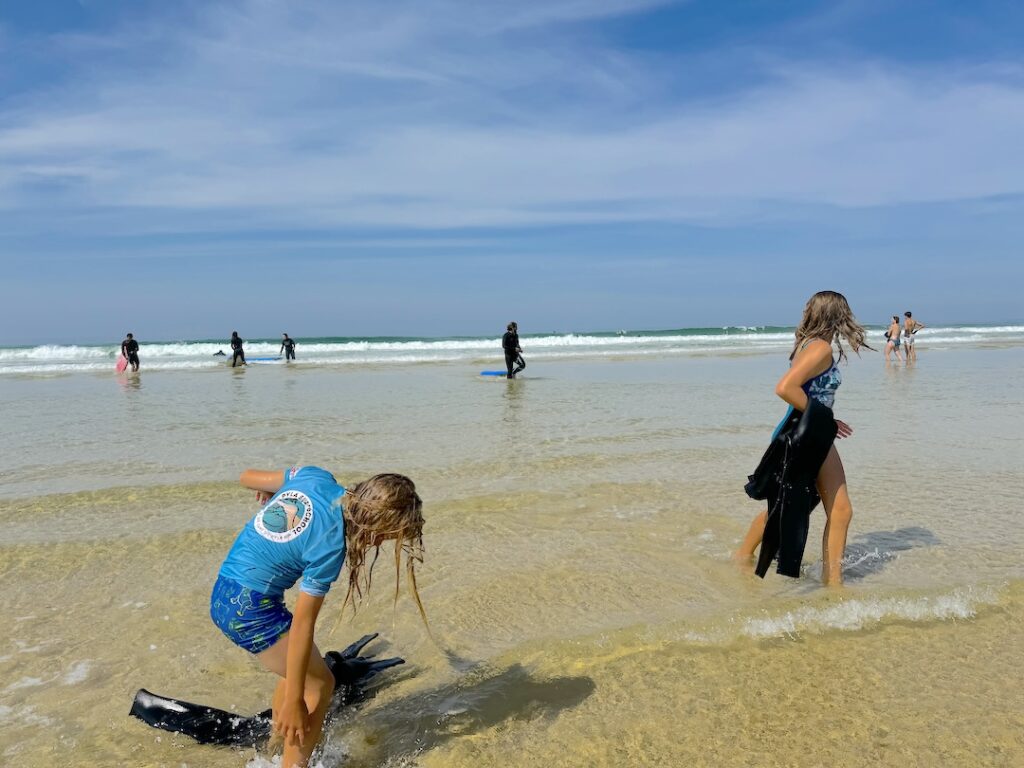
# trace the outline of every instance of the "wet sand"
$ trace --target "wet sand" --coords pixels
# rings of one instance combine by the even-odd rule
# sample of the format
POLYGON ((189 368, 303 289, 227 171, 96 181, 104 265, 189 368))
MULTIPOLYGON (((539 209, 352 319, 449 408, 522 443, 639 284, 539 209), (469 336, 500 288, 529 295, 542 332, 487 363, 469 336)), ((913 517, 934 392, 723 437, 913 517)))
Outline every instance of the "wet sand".
POLYGON ((317 642, 339 648, 366 631, 382 631, 377 647, 410 663, 382 677, 373 698, 341 716, 328 731, 324 766, 1020 765, 1024 760, 1024 696, 1016 669, 1024 647, 1024 572, 1017 509, 1023 486, 1021 347, 923 352, 916 368, 884 367, 876 354, 845 367, 835 412, 856 430, 840 447, 855 504, 845 588, 827 591, 817 582, 821 513, 815 513, 802 580, 756 579, 735 568, 728 556, 758 508, 741 488, 784 409, 771 392, 786 358, 751 356, 551 362, 515 382, 481 380, 463 365, 422 365, 349 371, 277 369, 152 373, 123 388, 109 376, 0 381, 0 396, 10 412, 2 440, 5 532, 0 573, 5 618, 0 634, 0 762, 22 766, 268 766, 266 755, 203 746, 147 728, 126 715, 138 687, 247 713, 266 707, 273 680, 209 624, 208 593, 220 562, 253 505, 234 480, 243 467, 322 463, 346 483, 389 468, 414 477, 425 500, 427 557, 419 580, 432 627, 448 655, 429 640, 407 596, 392 610, 393 577, 382 562, 368 603, 336 627, 337 594, 325 606, 317 642))

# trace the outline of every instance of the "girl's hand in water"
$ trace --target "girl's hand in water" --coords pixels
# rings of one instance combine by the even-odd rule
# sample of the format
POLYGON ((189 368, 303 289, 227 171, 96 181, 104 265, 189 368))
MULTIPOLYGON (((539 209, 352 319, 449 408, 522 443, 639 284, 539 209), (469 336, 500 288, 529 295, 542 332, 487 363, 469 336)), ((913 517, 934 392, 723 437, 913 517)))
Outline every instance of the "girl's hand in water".
POLYGON ((300 698, 298 701, 286 702, 282 704, 281 709, 276 715, 274 722, 274 729, 277 734, 284 739, 287 744, 297 744, 301 747, 309 730, 309 715, 304 701, 300 698))
POLYGON ((853 431, 852 427, 843 421, 836 419, 835 421, 838 428, 837 439, 841 439, 852 435, 853 431))
POLYGON ((261 491, 256 491, 256 499, 258 504, 262 507, 269 501, 272 496, 271 492, 261 491))

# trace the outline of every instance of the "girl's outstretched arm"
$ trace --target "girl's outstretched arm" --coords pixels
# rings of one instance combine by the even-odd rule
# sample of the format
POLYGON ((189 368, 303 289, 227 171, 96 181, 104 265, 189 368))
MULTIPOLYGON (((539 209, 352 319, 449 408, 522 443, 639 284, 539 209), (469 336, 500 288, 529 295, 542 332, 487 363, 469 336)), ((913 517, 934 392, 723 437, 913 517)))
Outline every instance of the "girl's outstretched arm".
POLYGON ((243 486, 256 491, 264 491, 272 494, 277 492, 281 488, 285 481, 284 472, 279 470, 275 471, 252 469, 246 469, 240 476, 240 482, 243 486))
POLYGON ((820 339, 815 339, 802 350, 798 354, 787 371, 778 382, 775 389, 776 394, 795 409, 801 411, 806 410, 808 399, 806 393, 802 390, 802 385, 815 376, 825 371, 831 363, 832 357, 832 349, 829 343, 820 339))

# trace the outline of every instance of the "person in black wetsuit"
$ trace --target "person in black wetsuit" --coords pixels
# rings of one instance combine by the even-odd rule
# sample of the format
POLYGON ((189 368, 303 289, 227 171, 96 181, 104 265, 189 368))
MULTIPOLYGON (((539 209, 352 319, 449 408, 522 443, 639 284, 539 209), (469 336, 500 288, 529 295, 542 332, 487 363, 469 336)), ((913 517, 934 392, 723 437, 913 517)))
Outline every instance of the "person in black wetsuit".
POLYGON ((284 352, 287 360, 295 360, 295 341, 289 337, 287 333, 283 333, 283 338, 280 352, 284 352))
POLYGON ((126 338, 122 341, 121 348, 121 353, 127 360, 133 372, 139 371, 139 359, 138 354, 139 346, 138 342, 134 339, 132 333, 127 333, 126 338))
POLYGON ((244 341, 239 336, 237 331, 233 331, 230 341, 230 345, 233 351, 231 368, 236 366, 240 360, 242 365, 247 365, 244 354, 243 345, 244 341))
POLYGON ((526 364, 521 354, 522 351, 519 344, 518 329, 517 323, 513 321, 508 324, 506 333, 503 335, 502 342, 507 370, 507 378, 511 379, 515 378, 516 374, 525 369, 526 364))

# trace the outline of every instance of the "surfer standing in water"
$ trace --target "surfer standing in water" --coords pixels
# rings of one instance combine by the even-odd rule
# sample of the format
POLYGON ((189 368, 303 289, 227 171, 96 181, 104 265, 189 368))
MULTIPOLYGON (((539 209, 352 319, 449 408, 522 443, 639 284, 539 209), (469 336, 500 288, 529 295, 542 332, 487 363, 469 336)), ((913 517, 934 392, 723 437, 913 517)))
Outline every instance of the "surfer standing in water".
POLYGON ((123 356, 127 361, 133 372, 139 371, 139 358, 138 356, 139 346, 138 342, 134 339, 132 333, 127 333, 126 338, 122 341, 121 348, 121 352, 123 356))
POLYGON ((280 352, 284 352, 286 357, 286 361, 291 360, 295 360, 295 348, 296 342, 289 337, 287 333, 282 333, 283 337, 280 352))
MULTIPOLYGON (((796 332, 790 367, 776 385, 775 393, 789 405, 789 409, 772 436, 773 440, 794 410, 804 412, 811 398, 831 409, 842 378, 832 347, 837 346, 840 361, 846 358, 840 339, 846 339, 854 352, 867 347, 864 329, 856 320, 844 295, 831 291, 824 291, 814 294, 807 304, 796 332)), ((833 443, 818 473, 815 485, 824 506, 826 521, 822 544, 822 576, 825 585, 836 585, 842 583, 842 563, 852 511, 843 464, 833 443)), ((766 509, 755 517, 744 540, 734 556, 737 560, 749 561, 762 540, 768 515, 766 509)), ((854 430, 844 422, 835 420, 838 429, 837 438, 849 437, 854 430)))
POLYGON ((502 342, 507 370, 507 379, 513 379, 521 371, 525 369, 526 365, 525 361, 522 357, 522 351, 519 342, 517 323, 513 321, 508 324, 506 333, 503 335, 502 342))
POLYGON ((239 336, 237 331, 233 331, 229 342, 232 350, 232 362, 231 367, 236 367, 237 363, 240 361, 242 365, 247 365, 244 354, 243 346, 244 342, 239 336))
POLYGON ((426 617, 416 586, 414 565, 423 559, 422 528, 422 503, 410 478, 397 474, 380 474, 346 489, 328 471, 314 466, 277 471, 247 470, 239 477, 242 485, 255 491, 262 508, 243 528, 222 565, 211 595, 211 619, 230 640, 256 657, 265 668, 280 676, 272 701, 273 732, 284 739, 283 768, 304 768, 319 740, 336 681, 314 640, 314 626, 326 594, 348 559, 348 583, 342 611, 351 603, 354 608, 370 587, 373 566, 382 543, 394 540, 396 579, 400 579, 400 560, 404 551, 408 584, 425 623, 426 617), (293 617, 284 605, 283 593, 301 579, 293 617), (366 553, 373 555, 367 566, 366 553))

